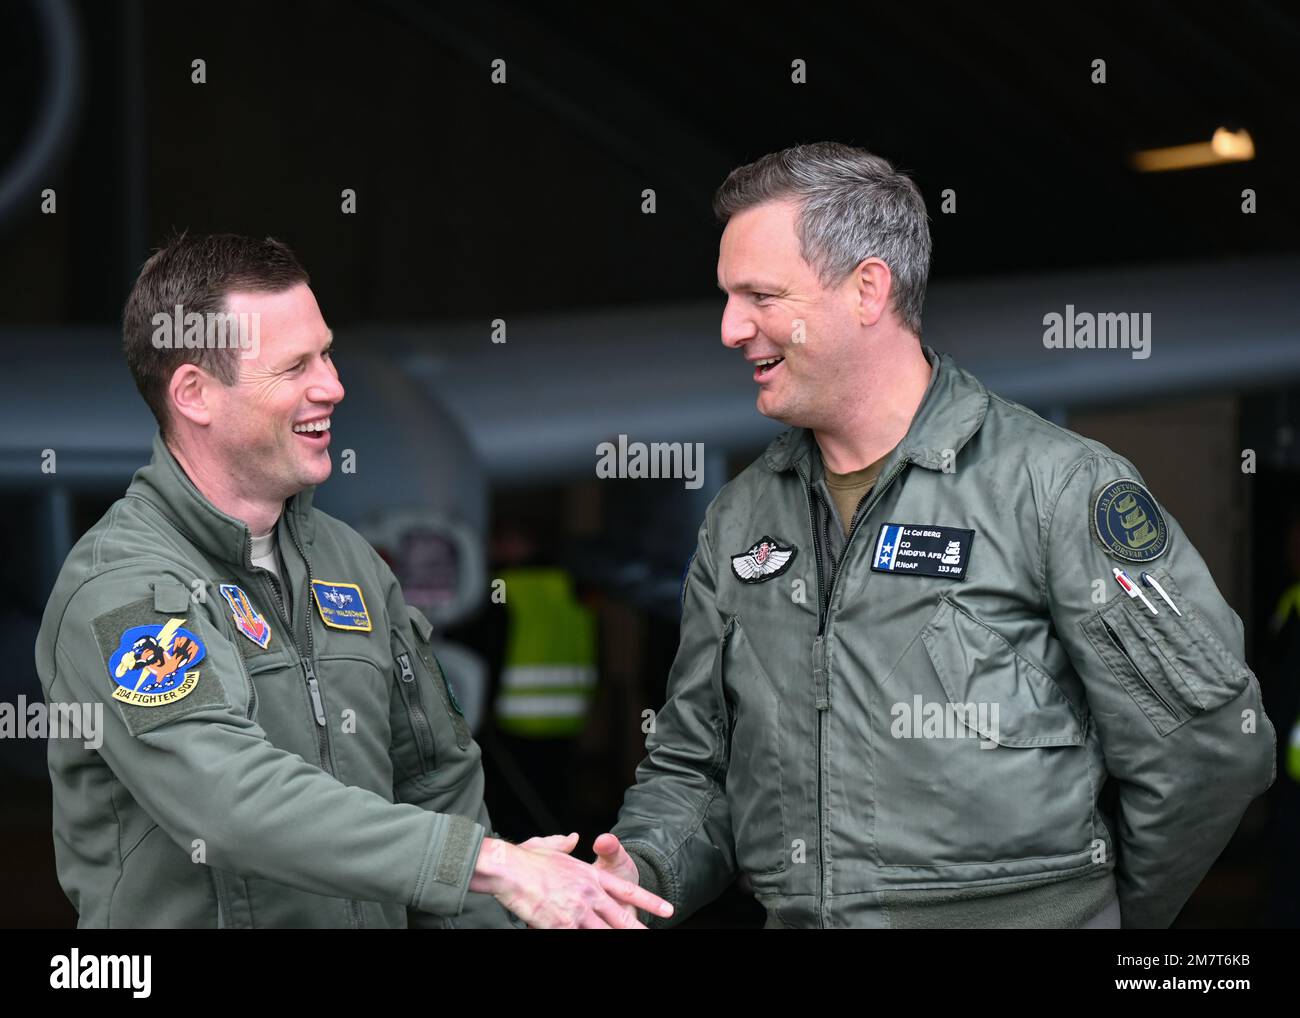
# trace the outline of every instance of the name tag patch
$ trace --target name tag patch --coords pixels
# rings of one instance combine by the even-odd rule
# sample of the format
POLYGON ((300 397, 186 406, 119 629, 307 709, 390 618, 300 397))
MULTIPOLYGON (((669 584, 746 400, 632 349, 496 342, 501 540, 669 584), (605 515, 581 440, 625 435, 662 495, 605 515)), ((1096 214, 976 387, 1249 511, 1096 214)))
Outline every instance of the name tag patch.
POLYGON ((372 628, 360 587, 353 583, 312 580, 312 590, 321 619, 326 626, 337 629, 369 632, 372 628))
POLYGON ((965 576, 974 535, 974 530, 936 525, 885 523, 881 528, 876 544, 872 567, 873 571, 918 575, 961 580, 965 576))

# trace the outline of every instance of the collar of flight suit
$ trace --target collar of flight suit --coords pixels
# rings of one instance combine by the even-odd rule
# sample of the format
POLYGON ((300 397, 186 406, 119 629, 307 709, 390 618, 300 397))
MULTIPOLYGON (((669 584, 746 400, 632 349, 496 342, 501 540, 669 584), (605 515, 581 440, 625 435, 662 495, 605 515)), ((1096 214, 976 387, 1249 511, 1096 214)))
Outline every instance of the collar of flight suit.
MULTIPOLYGON (((932 368, 931 378, 907 432, 882 466, 881 477, 885 476, 897 462, 908 460, 927 469, 941 471, 982 425, 988 408, 989 393, 976 378, 956 365, 950 356, 923 344, 922 350, 932 368)), ((775 472, 782 472, 803 464, 807 475, 815 481, 819 472, 820 457, 812 430, 804 428, 791 428, 781 434, 767 447, 763 458, 767 466, 775 472)))
MULTIPOLYGON (((155 432, 151 462, 136 472, 127 491, 127 496, 140 498, 152 506, 204 553, 217 560, 247 570, 251 570, 251 536, 246 523, 220 511, 200 493, 165 443, 160 432, 155 432)), ((277 529, 283 528, 290 517, 304 548, 310 547, 314 534, 314 522, 311 510, 315 487, 308 487, 288 499, 277 523, 277 529)), ((281 548, 287 542, 292 546, 292 536, 281 531, 281 548)))

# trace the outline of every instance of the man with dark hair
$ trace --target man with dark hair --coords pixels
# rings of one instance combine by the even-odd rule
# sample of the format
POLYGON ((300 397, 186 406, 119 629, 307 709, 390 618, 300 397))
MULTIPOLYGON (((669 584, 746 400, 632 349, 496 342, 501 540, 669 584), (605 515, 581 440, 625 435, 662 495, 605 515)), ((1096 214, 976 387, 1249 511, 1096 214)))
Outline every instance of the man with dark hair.
POLYGON ((1066 926, 1168 926, 1233 833, 1247 804, 1273 782, 1275 734, 1243 656, 1243 625, 1219 593, 1202 558, 1123 457, 994 394, 919 337, 931 246, 924 201, 914 184, 882 158, 842 144, 798 145, 733 171, 718 191, 722 341, 752 364, 759 412, 793 426, 710 503, 684 586, 680 645, 644 759, 612 833, 597 838, 598 865, 664 895, 684 918, 745 873, 772 927, 1066 926), (1109 777, 1117 794, 1113 813, 1101 792, 1109 777))
POLYGON ((671 913, 660 898, 570 856, 577 835, 536 838, 517 846, 489 836, 480 754, 430 646, 429 621, 406 604, 393 573, 359 534, 311 506, 313 489, 329 477, 331 413, 345 395, 332 359, 332 339, 298 259, 279 241, 223 235, 175 238, 146 261, 124 313, 124 348, 136 384, 160 424, 152 461, 70 554, 48 603, 35 652, 45 699, 103 706, 103 743, 97 753, 70 739, 49 742, 57 873, 84 926, 301 927, 507 926, 522 921, 535 926, 631 926, 625 904, 671 913))

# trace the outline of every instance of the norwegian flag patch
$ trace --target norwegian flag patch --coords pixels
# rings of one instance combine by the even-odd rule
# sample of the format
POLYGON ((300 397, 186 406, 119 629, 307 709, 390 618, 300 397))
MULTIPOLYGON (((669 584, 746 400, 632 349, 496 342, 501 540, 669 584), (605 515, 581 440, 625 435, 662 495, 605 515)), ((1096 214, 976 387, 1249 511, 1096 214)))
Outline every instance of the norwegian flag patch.
POLYGON ((776 539, 765 535, 746 551, 731 558, 731 566, 736 577, 746 583, 757 583, 771 579, 785 572, 796 555, 797 549, 792 546, 786 546, 776 539))

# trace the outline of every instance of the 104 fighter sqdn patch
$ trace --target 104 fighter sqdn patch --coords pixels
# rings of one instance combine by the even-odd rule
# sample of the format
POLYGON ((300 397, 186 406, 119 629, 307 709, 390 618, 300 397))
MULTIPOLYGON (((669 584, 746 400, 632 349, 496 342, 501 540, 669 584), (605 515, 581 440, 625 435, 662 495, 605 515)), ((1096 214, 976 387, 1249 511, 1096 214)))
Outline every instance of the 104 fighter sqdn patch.
POLYGON ((921 525, 886 523, 881 528, 876 544, 872 566, 874 571, 935 577, 960 580, 965 578, 975 531, 968 529, 925 524, 921 525))
POLYGON ((121 634, 118 647, 108 661, 109 673, 116 685, 112 693, 113 699, 140 707, 156 707, 176 702, 193 692, 198 682, 199 671, 192 668, 205 658, 206 648, 194 633, 182 627, 186 619, 172 618, 164 624, 131 627, 121 634))

